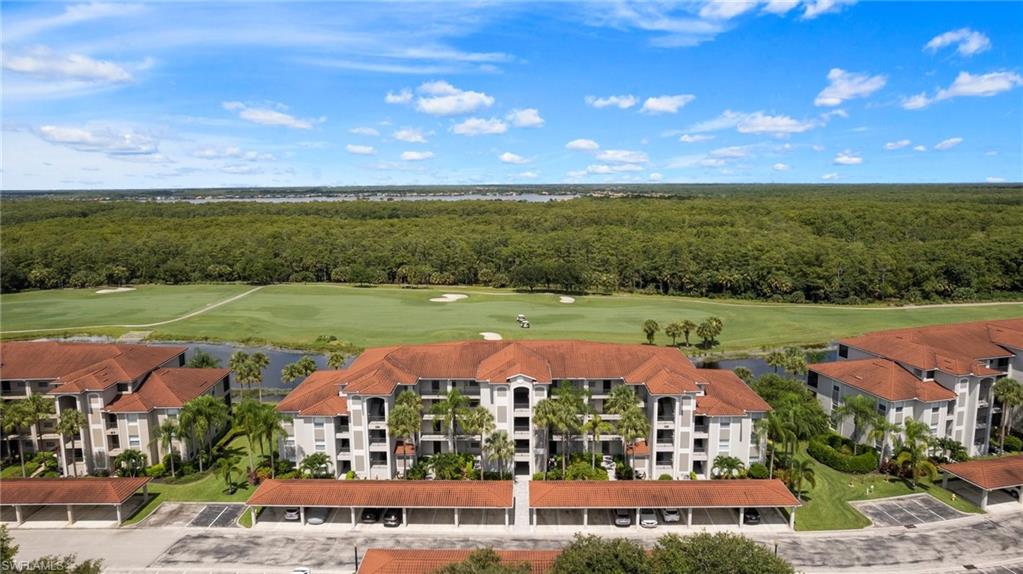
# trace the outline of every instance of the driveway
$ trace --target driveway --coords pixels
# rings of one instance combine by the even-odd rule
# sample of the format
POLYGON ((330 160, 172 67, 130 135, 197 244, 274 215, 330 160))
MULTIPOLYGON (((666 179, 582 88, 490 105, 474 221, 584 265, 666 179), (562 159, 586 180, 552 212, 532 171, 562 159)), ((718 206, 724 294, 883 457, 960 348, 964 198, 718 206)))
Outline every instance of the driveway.
POLYGON ((213 504, 164 502, 147 518, 138 525, 144 528, 173 527, 210 528, 231 528, 238 527, 237 521, 244 509, 244 504, 213 504))
POLYGON ((871 501, 857 501, 849 503, 872 521, 874 527, 886 527, 903 526, 912 528, 918 525, 964 517, 966 515, 960 512, 927 494, 917 494, 871 501))

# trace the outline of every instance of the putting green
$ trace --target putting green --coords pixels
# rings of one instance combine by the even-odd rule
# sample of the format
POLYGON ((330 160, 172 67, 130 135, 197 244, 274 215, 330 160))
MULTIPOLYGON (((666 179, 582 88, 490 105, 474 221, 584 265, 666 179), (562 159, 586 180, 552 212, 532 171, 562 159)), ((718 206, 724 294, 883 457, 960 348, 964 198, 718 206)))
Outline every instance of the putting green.
MULTIPOLYGON (((795 344, 825 343, 839 337, 888 328, 1023 316, 1023 303, 968 306, 915 307, 845 307, 759 303, 642 295, 578 296, 569 304, 559 302, 559 295, 479 288, 402 289, 395 287, 362 288, 327 284, 270 285, 201 313, 150 328, 156 337, 181 339, 260 340, 286 346, 310 346, 318 336, 329 335, 362 346, 481 338, 480 332, 495 332, 507 339, 539 339, 572 338, 621 342, 643 342, 641 325, 645 319, 655 319, 663 326, 672 321, 686 319, 698 322, 711 315, 721 317, 725 325, 718 350, 744 350, 795 344), (429 301, 447 294, 465 294, 469 297, 447 303, 429 301), (517 314, 526 314, 531 326, 528 330, 518 327, 517 314)), ((41 329, 51 332, 93 332, 117 334, 130 330, 123 325, 165 322, 248 292, 252 287, 239 285, 186 285, 178 286, 140 286, 133 292, 97 295, 94 290, 64 290, 0 295, 0 326, 5 338, 26 336, 11 331, 41 329)), ((658 343, 670 342, 662 333, 658 335, 658 343)))

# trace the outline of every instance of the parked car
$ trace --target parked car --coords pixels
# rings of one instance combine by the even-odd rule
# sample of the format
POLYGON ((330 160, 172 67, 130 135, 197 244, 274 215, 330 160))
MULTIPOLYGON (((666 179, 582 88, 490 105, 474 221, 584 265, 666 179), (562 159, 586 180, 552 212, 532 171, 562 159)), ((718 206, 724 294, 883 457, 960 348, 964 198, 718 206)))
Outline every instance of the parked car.
POLYGON ((364 508, 361 514, 360 520, 362 523, 369 524, 377 523, 379 521, 381 513, 381 509, 371 508, 364 508))
POLYGON ((629 527, 632 523, 632 511, 625 509, 618 509, 614 511, 614 525, 621 527, 629 527))
POLYGON ((401 509, 387 509, 383 515, 383 523, 385 527, 396 527, 402 524, 403 518, 401 509))
POLYGON ((657 526, 658 522, 656 512, 652 509, 642 509, 640 512, 640 526, 644 528, 653 528, 657 526))
POLYGON ((1013 497, 1019 500, 1023 491, 1023 487, 1012 488, 1008 489, 1008 493, 1013 497))
POLYGON ((297 567, 293 569, 291 574, 311 574, 311 570, 309 568, 305 567, 297 567))
POLYGON ((613 458, 609 455, 604 455, 602 458, 602 467, 607 470, 614 470, 615 466, 615 462, 613 458))
POLYGON ((312 525, 320 525, 326 522, 329 513, 329 509, 320 507, 315 507, 310 509, 306 513, 306 523, 312 525))
POLYGON ((661 514, 663 522, 667 523, 680 522, 681 517, 679 509, 662 509, 661 514))
POLYGON ((761 521, 761 515, 758 509, 752 508, 746 508, 743 512, 743 518, 744 524, 759 524, 761 521))
POLYGON ((300 520, 301 514, 299 508, 295 507, 291 508, 284 508, 284 519, 287 521, 296 521, 300 520))

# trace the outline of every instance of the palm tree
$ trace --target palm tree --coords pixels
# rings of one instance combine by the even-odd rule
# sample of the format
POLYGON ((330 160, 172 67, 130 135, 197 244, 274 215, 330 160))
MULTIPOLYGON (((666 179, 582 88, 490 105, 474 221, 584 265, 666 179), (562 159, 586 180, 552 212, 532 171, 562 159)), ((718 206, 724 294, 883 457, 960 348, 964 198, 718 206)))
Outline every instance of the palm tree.
POLYGON ((463 425, 467 433, 473 436, 478 436, 480 440, 480 468, 481 480, 485 480, 485 450, 483 447, 486 435, 494 431, 495 427, 494 417, 488 409, 482 406, 478 406, 469 410, 464 419, 463 425))
POLYGON ((457 432, 459 419, 465 416, 468 409, 468 399, 457 389, 451 388, 446 395, 445 398, 434 404, 431 410, 433 414, 441 416, 442 424, 448 433, 449 439, 449 448, 452 452, 457 454, 456 434, 457 432))
POLYGON ((174 441, 180 437, 180 428, 177 421, 172 418, 167 418, 158 426, 153 429, 152 436, 149 444, 157 444, 167 452, 170 463, 170 469, 172 477, 176 475, 174 458, 174 441))
POLYGON ((752 383, 754 378, 753 372, 748 368, 740 366, 733 369, 734 374, 745 383, 748 385, 752 383))
POLYGON ((554 425, 559 431, 562 443, 562 473, 565 473, 567 466, 567 460, 574 435, 581 427, 581 416, 588 411, 586 403, 586 391, 581 391, 569 382, 563 380, 554 391, 553 399, 557 406, 559 415, 554 425))
POLYGON ((284 423, 290 421, 291 418, 277 411, 273 404, 260 403, 260 408, 258 441, 261 445, 266 441, 270 458, 271 478, 275 478, 275 472, 276 468, 274 458, 274 454, 277 449, 276 437, 286 435, 287 431, 284 427, 284 423))
POLYGON ((199 349, 185 365, 189 368, 220 368, 220 360, 216 358, 212 355, 199 349))
POLYGON ((228 363, 229 369, 234 372, 236 381, 244 388, 246 388, 253 384, 255 375, 255 366, 247 353, 240 351, 236 351, 230 357, 228 363))
POLYGON ((877 410, 877 404, 875 400, 865 395, 855 395, 846 398, 842 404, 833 409, 833 415, 838 423, 851 416, 854 426, 852 438, 853 442, 853 455, 856 455, 858 445, 862 438, 863 434, 868 427, 873 426, 880 417, 877 410))
POLYGON ((398 406, 407 405, 415 414, 420 423, 413 431, 412 439, 415 446, 420 445, 421 423, 423 416, 423 408, 422 397, 417 393, 409 388, 399 393, 395 403, 398 406))
POLYGON ((654 319, 649 319, 644 322, 642 328, 648 342, 648 344, 654 344, 656 333, 660 331, 660 326, 654 319))
MULTIPOLYGON (((414 410, 413 406, 407 403, 403 403, 399 402, 394 408, 390 410, 387 422, 389 430, 394 436, 402 440, 403 445, 407 445, 419 430, 422 422, 421 413, 414 410)), ((403 453, 402 459, 403 463, 403 474, 407 473, 407 453, 403 453)))
POLYGON ((605 413, 621 415, 639 404, 634 388, 629 385, 620 385, 613 388, 604 406, 605 413))
POLYGON ((788 452, 797 442, 796 434, 791 425, 786 423, 776 412, 771 412, 765 417, 757 420, 754 426, 754 432, 760 441, 766 440, 770 452, 769 463, 769 478, 773 478, 775 457, 778 444, 782 445, 783 451, 788 452))
POLYGON ((253 453, 256 443, 260 441, 260 435, 262 423, 263 412, 260 402, 250 399, 244 399, 234 410, 233 416, 234 420, 234 426, 242 430, 249 444, 249 448, 247 449, 248 467, 250 473, 255 471, 255 466, 253 458, 253 453))
POLYGON ((27 476, 26 472, 23 449, 21 441, 20 429, 24 426, 25 410, 22 405, 22 401, 0 401, 0 405, 3 409, 2 414, 2 429, 5 435, 11 442, 11 446, 17 443, 23 479, 27 476))
POLYGON ((718 455, 713 461, 712 471, 716 471, 717 477, 721 479, 733 479, 741 475, 745 469, 745 465, 739 458, 726 455, 718 455))
POLYGON ((39 452, 39 438, 38 425, 39 423, 52 417, 55 413, 55 402, 53 398, 47 397, 37 394, 33 394, 21 401, 24 411, 22 421, 23 425, 29 428, 32 434, 33 447, 34 451, 39 452))
POLYGON ((780 368, 784 368, 786 365, 786 357, 783 351, 779 350, 771 350, 765 358, 765 362, 770 366, 773 367, 775 373, 777 374, 780 368))
POLYGON ((807 364, 806 356, 803 350, 797 347, 787 347, 784 351, 784 368, 789 372, 796 375, 801 375, 805 373, 807 364))
POLYGON ((307 474, 313 478, 324 478, 330 474, 331 462, 329 458, 325 453, 317 452, 306 456, 300 463, 299 467, 303 474, 303 476, 307 474))
POLYGON ((791 487, 797 495, 797 499, 801 501, 802 488, 804 481, 815 487, 816 485, 814 463, 808 459, 794 459, 791 463, 787 472, 787 476, 791 487))
POLYGON ((677 346, 677 338, 682 335, 682 326, 681 322, 676 321, 668 324, 664 329, 664 333, 672 339, 672 346, 677 346))
POLYGON ((533 410, 533 423, 535 427, 544 429, 544 441, 543 441, 545 457, 544 458, 544 480, 546 480, 550 456, 549 447, 552 431, 560 416, 558 405, 551 398, 546 398, 537 402, 533 410))
POLYGON ((125 476, 136 477, 146 467, 146 457, 139 449, 128 449, 119 454, 114 460, 114 465, 120 475, 125 476))
POLYGON ((602 419, 600 413, 592 411, 589 417, 582 425, 582 431, 591 439, 588 447, 591 451, 591 468, 595 469, 596 451, 596 445, 599 445, 599 438, 601 435, 612 431, 614 427, 602 419))
POLYGON ((220 458, 216 461, 215 468, 218 474, 224 481, 226 487, 225 491, 232 494, 238 489, 232 479, 236 470, 239 459, 236 455, 228 455, 220 458))
POLYGON ((508 436, 506 431, 498 431, 487 437, 484 447, 490 457, 498 461, 499 469, 501 478, 503 479, 503 473, 506 467, 506 462, 514 457, 515 451, 515 445, 508 436))
POLYGON ((693 320, 686 319, 681 322, 681 328, 682 332, 685 342, 685 346, 690 347, 690 334, 696 330, 698 326, 693 320))
POLYGON ((212 451, 212 439, 230 419, 229 410, 225 403, 219 399, 209 395, 203 395, 186 403, 182 408, 179 423, 182 428, 187 429, 188 435, 193 443, 198 443, 200 472, 203 472, 203 454, 212 451))
MULTIPOLYGON (((88 420, 84 413, 77 409, 68 408, 62 411, 58 420, 57 429, 62 439, 62 443, 67 439, 73 441, 74 437, 80 433, 82 429, 88 425, 88 420)), ((73 447, 70 462, 75 477, 78 476, 77 469, 77 465, 74 460, 73 447)))
POLYGON ((888 421, 883 417, 879 416, 873 423, 871 429, 867 434, 868 440, 874 443, 880 442, 878 469, 880 473, 889 443, 889 436, 892 434, 899 434, 902 430, 902 425, 899 423, 893 423, 888 421))
POLYGON ((287 384, 291 384, 299 379, 303 379, 316 371, 317 367, 315 362, 310 356, 303 356, 296 362, 288 364, 282 369, 281 376, 282 381, 287 384))
POLYGON ((898 442, 899 453, 895 460, 900 467, 909 466, 911 477, 911 484, 915 489, 918 476, 926 475, 933 479, 937 474, 937 467, 926 457, 931 437, 929 428, 927 424, 913 419, 905 419, 903 436, 898 442))
POLYGON ((1004 451, 1004 442, 1007 432, 1011 433, 1012 427, 1012 420, 1015 407, 1023 406, 1023 385, 1014 379, 1005 377, 997 380, 993 386, 993 391, 995 398, 1002 404, 1000 443, 999 448, 1004 451))
POLYGON ((327 362, 328 366, 334 369, 341 369, 345 362, 347 358, 345 354, 339 351, 333 351, 329 353, 327 362))
MULTIPOLYGON (((638 406, 634 406, 622 414, 616 425, 618 434, 620 434, 622 438, 626 454, 630 445, 634 445, 636 439, 648 437, 650 430, 650 422, 642 408, 638 406)), ((635 450, 633 447, 632 467, 635 468, 635 450)))

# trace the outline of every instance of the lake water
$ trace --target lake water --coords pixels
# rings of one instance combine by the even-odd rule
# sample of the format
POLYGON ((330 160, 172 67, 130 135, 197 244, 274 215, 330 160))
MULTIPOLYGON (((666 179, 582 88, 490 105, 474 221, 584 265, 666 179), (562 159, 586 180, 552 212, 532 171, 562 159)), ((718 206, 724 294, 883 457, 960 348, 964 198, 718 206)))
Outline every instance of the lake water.
POLYGON ((452 201, 473 200, 538 202, 566 201, 579 196, 568 194, 551 195, 532 193, 470 193, 468 194, 349 194, 306 196, 237 197, 215 197, 177 198, 173 196, 164 196, 157 198, 157 202, 185 203, 198 204, 232 202, 283 203, 331 202, 360 200, 369 201, 452 201))

